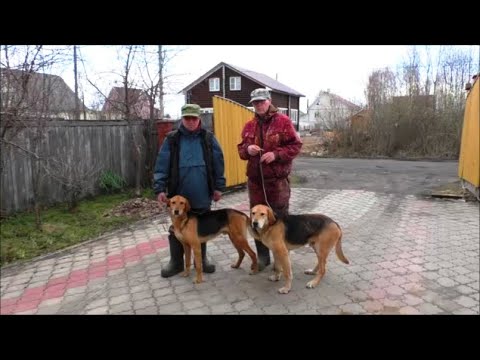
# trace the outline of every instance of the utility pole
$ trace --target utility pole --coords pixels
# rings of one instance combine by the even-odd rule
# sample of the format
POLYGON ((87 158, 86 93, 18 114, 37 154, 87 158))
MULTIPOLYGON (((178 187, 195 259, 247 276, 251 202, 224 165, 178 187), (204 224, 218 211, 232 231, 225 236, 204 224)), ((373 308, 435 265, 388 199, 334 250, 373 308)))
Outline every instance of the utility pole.
POLYGON ((165 60, 163 55, 162 45, 158 46, 159 68, 159 103, 160 111, 159 118, 163 120, 164 116, 164 97, 163 99, 164 93, 163 73, 164 67, 164 62, 165 60))
POLYGON ((77 47, 78 46, 74 45, 74 71, 75 91, 75 120, 79 120, 80 118, 79 109, 79 105, 78 86, 78 82, 77 63, 77 47))

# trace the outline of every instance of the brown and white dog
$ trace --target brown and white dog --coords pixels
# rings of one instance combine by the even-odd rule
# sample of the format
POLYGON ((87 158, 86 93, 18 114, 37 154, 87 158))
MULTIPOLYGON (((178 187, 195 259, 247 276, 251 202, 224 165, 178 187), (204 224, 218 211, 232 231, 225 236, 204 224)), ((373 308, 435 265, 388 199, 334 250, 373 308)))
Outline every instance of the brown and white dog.
POLYGON ((279 281, 282 270, 286 281, 284 287, 280 288, 279 292, 285 294, 290 291, 292 282, 292 274, 289 250, 304 246, 308 244, 313 248, 319 261, 313 270, 305 270, 305 274, 315 275, 314 279, 305 284, 307 288, 315 288, 325 274, 327 258, 331 249, 335 246, 337 257, 346 264, 350 263, 343 253, 341 246, 342 230, 336 222, 327 216, 320 214, 310 214, 288 215, 281 218, 276 218, 271 208, 264 205, 256 205, 251 210, 251 233, 254 238, 261 241, 273 252, 275 274, 268 278, 273 281, 279 281))
POLYGON ((210 211, 200 214, 196 214, 192 213, 188 200, 184 197, 177 195, 168 200, 167 207, 170 208, 170 214, 176 238, 183 244, 185 256, 185 270, 182 276, 186 277, 190 275, 191 255, 191 250, 193 249, 195 262, 196 278, 193 283, 199 283, 203 282, 202 273, 202 263, 201 244, 215 238, 221 234, 227 234, 238 252, 240 258, 230 267, 237 268, 241 265, 246 251, 252 260, 250 275, 258 272, 258 264, 256 255, 249 245, 247 240, 247 236, 249 225, 249 219, 247 215, 237 210, 228 208, 210 211))

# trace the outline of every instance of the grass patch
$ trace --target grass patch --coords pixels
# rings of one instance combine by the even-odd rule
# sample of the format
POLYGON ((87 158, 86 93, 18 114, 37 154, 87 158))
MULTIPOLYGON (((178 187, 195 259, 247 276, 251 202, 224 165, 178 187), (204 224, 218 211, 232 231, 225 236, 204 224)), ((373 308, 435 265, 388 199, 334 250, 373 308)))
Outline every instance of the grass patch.
MULTIPOLYGON (((80 201, 78 207, 75 212, 68 212, 65 203, 42 211, 42 230, 35 229, 35 215, 30 212, 16 214, 0 221, 1 238, 0 249, 0 266, 20 260, 25 260, 42 255, 76 244, 86 241, 107 232, 138 220, 138 217, 114 216, 105 216, 111 209, 132 197, 130 193, 119 193, 121 194, 101 195, 92 199, 80 201)), ((143 193, 144 197, 152 198, 153 193, 150 189, 143 193)))

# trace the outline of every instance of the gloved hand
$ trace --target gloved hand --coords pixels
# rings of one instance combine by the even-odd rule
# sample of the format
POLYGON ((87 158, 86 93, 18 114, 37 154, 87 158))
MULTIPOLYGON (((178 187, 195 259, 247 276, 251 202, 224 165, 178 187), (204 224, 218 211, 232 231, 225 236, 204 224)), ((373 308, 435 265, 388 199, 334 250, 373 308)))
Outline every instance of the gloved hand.
POLYGON ((216 190, 215 190, 213 194, 213 200, 216 202, 220 200, 222 196, 222 193, 220 191, 216 190))

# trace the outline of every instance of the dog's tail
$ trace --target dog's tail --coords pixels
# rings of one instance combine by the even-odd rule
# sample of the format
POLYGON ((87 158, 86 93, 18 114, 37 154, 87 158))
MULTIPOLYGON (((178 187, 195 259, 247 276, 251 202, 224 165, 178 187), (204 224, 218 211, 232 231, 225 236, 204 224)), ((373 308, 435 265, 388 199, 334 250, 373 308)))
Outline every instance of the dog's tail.
POLYGON ((336 244, 336 249, 335 247, 337 257, 344 263, 347 264, 349 264, 349 260, 347 259, 343 253, 341 245, 341 242, 343 234, 343 233, 339 226, 340 236, 336 244))

